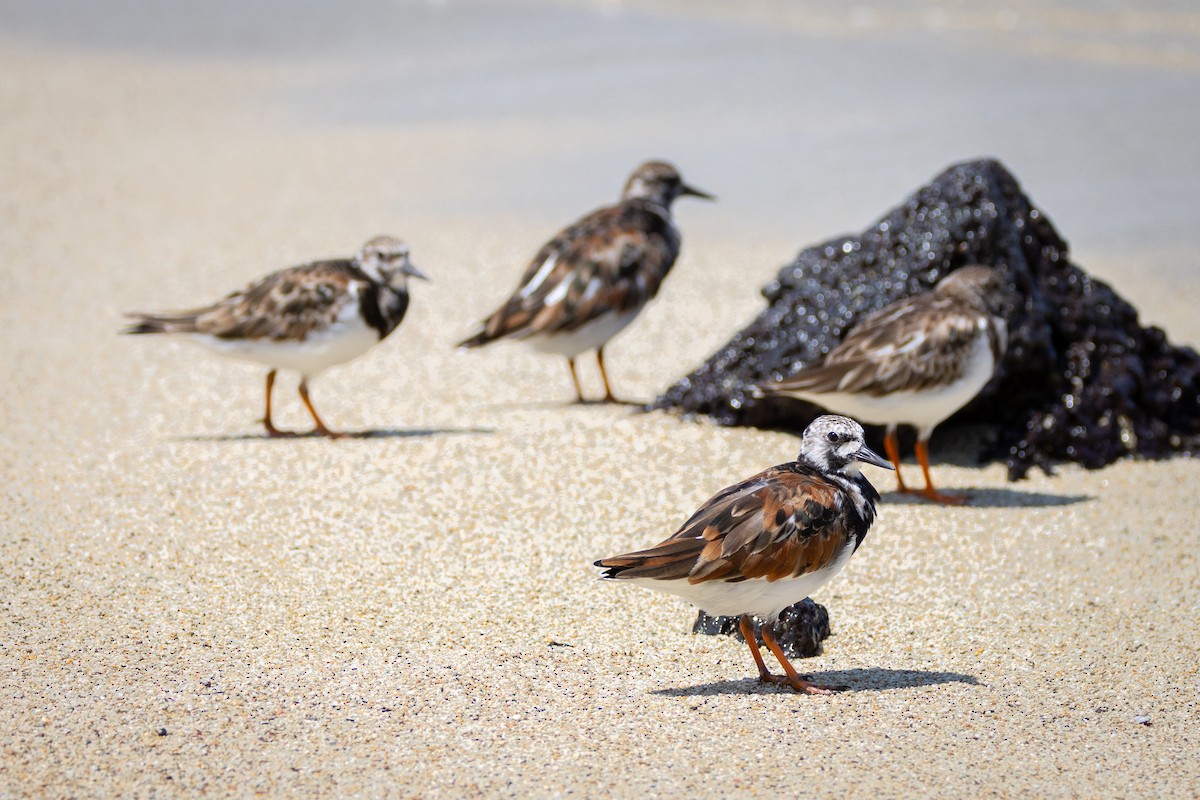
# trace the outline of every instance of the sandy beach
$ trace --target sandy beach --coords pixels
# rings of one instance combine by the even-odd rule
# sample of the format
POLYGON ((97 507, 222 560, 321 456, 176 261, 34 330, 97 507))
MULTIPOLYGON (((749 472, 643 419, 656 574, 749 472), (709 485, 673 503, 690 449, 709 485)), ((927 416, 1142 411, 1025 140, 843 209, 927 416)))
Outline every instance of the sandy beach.
MULTIPOLYGON (((1000 158, 1071 243, 1078 264, 1112 284, 1178 344, 1200 343, 1200 199, 1200 16, 1186 4, 1010 3, 1002 14, 941 2, 842 11, 835 3, 648 3, 389 3, 373 0, 293 12, 278 0, 235 10, 134 0, 95 4, 0 2, 0 361, 7 389, 0 395, 0 798, 196 796, 643 796, 1192 798, 1200 795, 1200 530, 1194 518, 1200 461, 1124 462, 1093 473, 1070 465, 1011 484, 1000 464, 977 465, 977 443, 934 436, 938 488, 974 494, 967 508, 936 507, 894 495, 890 474, 869 474, 885 492, 879 520, 845 572, 813 598, 829 608, 834 635, 800 670, 851 691, 817 698, 758 684, 743 643, 689 633, 694 610, 676 598, 599 582, 591 561, 664 539, 713 491, 796 454, 796 437, 607 406, 574 406, 565 364, 515 345, 457 354, 452 346, 513 287, 527 259, 565 222, 615 198, 628 171, 645 157, 667 157, 719 203, 678 202, 684 252, 655 303, 605 352, 617 391, 647 401, 719 346, 762 307, 757 291, 801 247, 868 224, 950 163, 985 153, 1000 158), (405 237, 431 284, 417 284, 402 328, 363 358, 322 375, 313 395, 330 425, 373 435, 338 441, 264 439, 260 425, 263 371, 179 342, 118 336, 124 310, 200 305, 286 264, 349 253, 384 231, 405 237)), ((280 425, 309 426, 290 374, 276 389, 280 425)), ((585 389, 601 391, 593 362, 583 361, 585 389)))

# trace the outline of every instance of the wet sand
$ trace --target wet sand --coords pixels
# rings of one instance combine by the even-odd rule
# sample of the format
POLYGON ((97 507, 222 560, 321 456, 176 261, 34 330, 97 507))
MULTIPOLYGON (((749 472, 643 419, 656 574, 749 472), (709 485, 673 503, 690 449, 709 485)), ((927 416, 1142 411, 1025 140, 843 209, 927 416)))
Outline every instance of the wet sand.
MULTIPOLYGON (((808 698, 756 683, 744 644, 688 633, 695 612, 678 599, 598 582, 592 560, 662 539, 717 488, 795 455, 795 438, 601 406, 574 407, 564 363, 511 345, 460 355, 451 346, 511 288, 525 260, 563 222, 614 197, 628 170, 645 156, 667 156, 720 203, 678 203, 685 251, 658 300, 607 352, 618 392, 647 400, 726 340, 761 306, 755 290, 803 245, 867 224, 948 163, 985 152, 1002 158, 1074 246, 1079 263, 1114 285, 1178 343, 1200 342, 1195 179, 1200 92, 1196 14, 1168 3, 1139 11, 1015 5, 1018 21, 967 19, 956 5, 910 6, 915 16, 834 17, 824 4, 807 4, 812 25, 765 3, 731 19, 716 6, 659 4, 637 13, 607 4, 355 5, 360 25, 304 17, 266 34, 271 3, 204 28, 200 11, 181 5, 176 39, 161 20, 118 25, 141 7, 132 0, 90 18, 66 6, 10 4, 0 43, 0 256, 2 260, 0 450, 0 797, 299 794, 309 796, 696 796, 1193 797, 1200 793, 1200 576, 1194 508, 1200 461, 1125 462, 1094 473, 1070 466, 1011 485, 999 465, 976 466, 972 444, 934 436, 935 473, 946 491, 972 491, 970 508, 938 508, 886 494, 877 525, 846 571, 814 598, 829 608, 835 635, 801 670, 850 692, 808 698), (176 342, 117 336, 123 309, 192 306, 286 264, 349 252, 380 231, 403 235, 434 283, 414 285, 409 318, 381 347, 315 382, 314 398, 329 424, 370 435, 341 441, 263 439, 259 425, 263 372, 176 342), (907 96, 877 80, 912 70, 907 96), (622 102, 635 87, 648 98, 630 111, 622 102)), ((281 425, 308 425, 289 375, 276 388, 281 425)), ((592 364, 583 364, 586 389, 601 390, 592 364)))

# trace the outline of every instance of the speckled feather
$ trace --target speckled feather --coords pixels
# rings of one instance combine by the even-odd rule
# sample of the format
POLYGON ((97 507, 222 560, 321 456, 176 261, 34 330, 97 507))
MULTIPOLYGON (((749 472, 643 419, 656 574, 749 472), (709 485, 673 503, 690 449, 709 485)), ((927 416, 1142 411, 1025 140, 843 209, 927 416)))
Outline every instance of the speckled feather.
POLYGON ((1006 323, 991 310, 998 304, 1002 289, 997 272, 973 265, 952 273, 931 291, 898 301, 866 317, 821 363, 765 388, 774 392, 802 391, 812 393, 846 392, 880 396, 902 391, 918 391, 952 383, 963 376, 981 329, 986 333, 995 364, 1000 362, 1006 347, 1006 323))
POLYGON ((625 579, 642 578, 665 580, 684 579, 693 584, 709 581, 736 582, 756 577, 774 581, 818 571, 832 565, 849 542, 857 550, 874 518, 874 502, 880 497, 863 475, 834 479, 801 462, 792 462, 771 468, 722 491, 711 498, 669 538, 652 548, 598 561, 597 565, 609 569, 605 576, 625 579), (864 513, 859 513, 843 481, 852 482, 865 496, 864 513))
POLYGON ((502 338, 554 337, 567 338, 603 318, 626 317, 623 322, 583 340, 588 346, 602 346, 607 337, 620 330, 657 292, 680 252, 681 237, 671 218, 670 205, 682 194, 712 199, 710 195, 686 185, 673 165, 657 160, 641 164, 630 176, 618 203, 592 212, 561 231, 538 251, 527 267, 515 292, 493 313, 485 319, 476 332, 459 344, 464 347, 477 347, 502 338))
POLYGON ((665 209, 638 197, 594 212, 563 231, 541 249, 529 265, 516 292, 482 324, 481 331, 462 344, 472 347, 505 337, 521 337, 535 333, 549 334, 573 330, 606 313, 635 311, 655 296, 679 254, 680 238, 665 209), (550 260, 554 262, 548 275, 538 275, 550 260), (530 291, 531 284, 540 277, 540 282, 530 291))
POLYGON ((314 262, 277 271, 211 305, 194 310, 130 314, 138 319, 128 331, 135 333, 201 333, 224 339, 303 341, 310 335, 331 328, 346 305, 357 300, 364 318, 383 338, 399 325, 407 309, 408 295, 380 285, 371 279, 352 258, 314 262))
POLYGON ((429 279, 409 260, 409 246, 394 236, 382 235, 371 239, 351 258, 318 261, 277 271, 209 306, 186 311, 126 314, 135 320, 123 333, 178 335, 224 356, 267 366, 263 423, 269 437, 292 435, 275 427, 272 418, 272 390, 278 369, 293 370, 302 376, 297 391, 314 420, 316 434, 329 437, 342 436, 323 423, 312 402, 307 381, 330 367, 359 357, 390 334, 402 321, 409 302, 407 278, 429 279))

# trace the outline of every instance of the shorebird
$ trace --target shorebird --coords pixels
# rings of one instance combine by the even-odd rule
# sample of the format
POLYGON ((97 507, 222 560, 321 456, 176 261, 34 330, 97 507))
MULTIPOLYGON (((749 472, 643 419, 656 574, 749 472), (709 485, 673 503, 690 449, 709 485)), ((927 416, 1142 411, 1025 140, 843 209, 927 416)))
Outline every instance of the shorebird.
POLYGON ((910 492, 901 475, 897 425, 906 424, 917 428, 916 456, 925 480, 924 498, 953 505, 965 502, 965 497, 942 494, 934 488, 928 465, 928 442, 934 428, 972 400, 992 377, 1007 348, 1007 327, 1000 314, 1006 288, 999 273, 987 266, 964 266, 941 279, 931 291, 903 299, 867 316, 819 365, 810 367, 780 381, 755 387, 759 392, 794 397, 855 417, 863 423, 886 426, 885 449, 896 469, 898 492, 910 492))
POLYGON ((191 310, 172 312, 130 312, 125 315, 135 320, 122 333, 139 334, 171 334, 195 341, 222 355, 267 365, 265 415, 262 422, 271 437, 295 435, 275 427, 272 421, 272 387, 279 368, 300 373, 299 394, 315 423, 314 433, 333 438, 343 435, 328 428, 318 415, 309 395, 308 381, 329 367, 354 359, 390 334, 402 321, 408 305, 407 277, 429 279, 410 262, 408 245, 391 235, 372 238, 351 258, 318 261, 277 271, 211 305, 191 310))
POLYGON ((566 356, 578 402, 585 402, 575 366, 577 355, 596 348, 599 369, 604 382, 606 402, 616 402, 605 369, 603 349, 608 340, 624 329, 656 294, 679 254, 681 237, 671 215, 671 205, 680 195, 714 199, 711 195, 685 184, 675 167, 663 161, 647 161, 630 175, 618 204, 596 210, 561 231, 535 254, 514 293, 458 346, 472 349, 503 338, 525 340, 540 351, 566 356))
POLYGON ((775 466, 723 490, 704 503, 670 538, 648 549, 594 562, 606 570, 603 577, 677 595, 712 615, 740 616, 740 626, 763 682, 783 683, 800 692, 825 695, 845 687, 819 686, 803 679, 789 662, 771 631, 771 624, 784 609, 804 599, 838 573, 861 544, 874 520, 878 494, 859 469, 864 462, 891 470, 891 465, 864 444, 862 426, 845 417, 829 415, 817 418, 805 429, 797 461, 775 466), (763 618, 762 639, 784 670, 785 676, 770 674, 758 648, 751 619, 755 615, 763 618))

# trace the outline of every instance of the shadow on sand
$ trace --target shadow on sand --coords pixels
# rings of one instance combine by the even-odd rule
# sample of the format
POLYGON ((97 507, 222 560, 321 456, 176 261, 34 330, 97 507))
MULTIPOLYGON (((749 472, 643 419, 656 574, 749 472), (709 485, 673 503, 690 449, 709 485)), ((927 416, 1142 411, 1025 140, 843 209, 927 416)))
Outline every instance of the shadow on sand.
MULTIPOLYGON (((985 488, 942 489, 946 494, 968 498, 961 508, 1031 508, 1065 506, 1091 501, 1096 498, 1090 495, 1068 495, 1003 488, 989 487, 985 488)), ((924 504, 937 505, 915 493, 904 494, 894 491, 882 493, 882 502, 891 505, 919 505, 924 504)))
POLYGON ((593 399, 560 401, 547 400, 543 401, 524 401, 490 404, 483 407, 489 410, 506 411, 552 410, 592 407, 624 407, 637 410, 642 410, 647 408, 645 401, 634 401, 619 399, 608 401, 597 398, 593 399))
MULTIPOLYGON (((865 691, 880 691, 928 686, 950 683, 963 683, 974 686, 980 684, 974 676, 953 672, 889 669, 875 667, 819 672, 801 677, 821 685, 836 686, 843 685, 848 687, 846 693, 865 691)), ((654 690, 652 694, 679 697, 743 694, 796 693, 788 687, 760 683, 757 678, 749 677, 733 680, 727 680, 682 687, 654 690)))
MULTIPOLYGON (((494 434, 495 430, 490 428, 471 427, 473 428, 413 428, 409 429, 391 428, 369 429, 358 431, 341 432, 342 435, 333 441, 341 439, 351 440, 374 439, 413 438, 448 435, 494 434)), ((313 431, 296 433, 275 437, 269 436, 264 432, 237 434, 194 435, 172 437, 177 441, 210 442, 252 441, 275 442, 285 442, 300 439, 317 439, 326 438, 313 431)))

